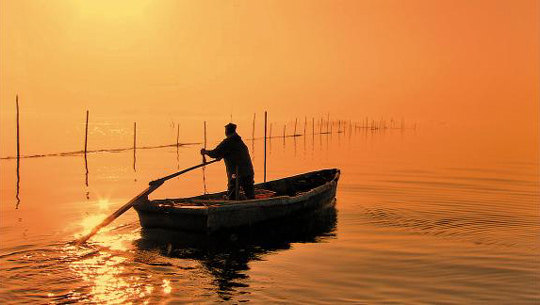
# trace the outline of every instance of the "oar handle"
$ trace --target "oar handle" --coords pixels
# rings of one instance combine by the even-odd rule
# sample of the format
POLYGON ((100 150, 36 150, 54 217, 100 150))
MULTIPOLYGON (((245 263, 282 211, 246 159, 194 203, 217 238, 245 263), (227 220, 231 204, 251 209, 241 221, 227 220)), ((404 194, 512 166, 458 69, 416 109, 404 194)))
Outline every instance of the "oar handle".
POLYGON ((216 159, 211 161, 202 163, 198 165, 188 168, 183 170, 164 177, 150 182, 149 185, 151 186, 156 185, 160 185, 164 183, 166 181, 176 177, 182 174, 201 167, 220 161, 220 159, 216 159))

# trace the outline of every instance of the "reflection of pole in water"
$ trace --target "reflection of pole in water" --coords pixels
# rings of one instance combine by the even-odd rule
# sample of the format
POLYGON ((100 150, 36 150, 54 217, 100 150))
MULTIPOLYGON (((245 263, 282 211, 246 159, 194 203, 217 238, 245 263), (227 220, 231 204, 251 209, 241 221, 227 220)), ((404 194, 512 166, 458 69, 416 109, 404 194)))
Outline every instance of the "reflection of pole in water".
POLYGON ((297 143, 296 138, 297 137, 293 136, 294 152, 294 156, 296 156, 297 150, 297 143))
POLYGON ((16 208, 17 210, 20 204, 20 196, 19 198, 20 192, 20 134, 19 113, 19 108, 18 95, 16 95, 16 123, 17 145, 17 155, 16 174, 17 178, 16 185, 16 208))
POLYGON ((85 153, 84 157, 85 165, 85 184, 88 188, 89 184, 89 174, 88 165, 87 156, 85 153))

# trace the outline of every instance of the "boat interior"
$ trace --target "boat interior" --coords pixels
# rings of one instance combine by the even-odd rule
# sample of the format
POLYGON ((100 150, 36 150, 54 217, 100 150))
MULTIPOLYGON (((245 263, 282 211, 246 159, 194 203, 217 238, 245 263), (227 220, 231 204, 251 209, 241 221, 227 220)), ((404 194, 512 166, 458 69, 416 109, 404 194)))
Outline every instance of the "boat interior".
MULTIPOLYGON (((285 196, 298 196, 315 188, 323 185, 339 177, 339 170, 335 169, 327 169, 303 174, 295 176, 267 182, 261 183, 255 185, 255 200, 261 200, 274 197, 285 196)), ((228 200, 227 196, 227 192, 221 192, 212 194, 208 194, 187 198, 166 199, 152 200, 153 204, 181 206, 194 206, 198 205, 203 206, 208 206, 226 204, 236 204, 240 201, 244 201, 247 199, 243 191, 240 187, 239 194, 240 200, 228 200)))

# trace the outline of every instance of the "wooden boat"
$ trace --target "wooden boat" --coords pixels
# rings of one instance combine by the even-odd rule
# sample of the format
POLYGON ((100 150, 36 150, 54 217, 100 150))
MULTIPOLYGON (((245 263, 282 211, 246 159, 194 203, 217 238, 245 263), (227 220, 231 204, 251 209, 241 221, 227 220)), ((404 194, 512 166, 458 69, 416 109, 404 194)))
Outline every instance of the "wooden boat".
POLYGON ((146 198, 140 199, 133 205, 139 216, 140 223, 143 228, 160 228, 177 230, 213 232, 219 230, 252 225, 268 221, 297 215, 320 207, 334 200, 340 173, 339 169, 325 169, 255 185, 256 198, 249 200, 228 200, 224 199, 226 192, 204 195, 188 198, 150 200, 146 198))

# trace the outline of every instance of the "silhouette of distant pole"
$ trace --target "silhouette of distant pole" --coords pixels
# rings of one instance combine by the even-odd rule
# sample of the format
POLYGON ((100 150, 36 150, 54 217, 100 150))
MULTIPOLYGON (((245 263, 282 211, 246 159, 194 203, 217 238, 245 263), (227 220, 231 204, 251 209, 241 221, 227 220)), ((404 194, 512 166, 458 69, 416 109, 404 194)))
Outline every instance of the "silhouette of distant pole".
POLYGON ((176 139, 177 149, 179 146, 179 125, 177 122, 177 135, 176 139))
POLYGON ((17 130, 16 128, 17 144, 17 157, 18 161, 20 157, 20 125, 19 116, 20 118, 19 112, 19 108, 18 95, 16 95, 16 124, 17 130))
POLYGON ((89 176, 88 178, 89 173, 88 166, 87 154, 87 150, 88 144, 87 146, 88 140, 88 128, 89 116, 89 112, 87 109, 86 114, 85 133, 85 143, 84 152, 85 172, 85 182, 86 186, 89 186, 89 176))
POLYGON ((136 145, 137 129, 137 125, 135 121, 134 124, 134 136, 133 145, 133 149, 136 150, 136 145))
MULTIPOLYGON (((203 144, 203 148, 206 149, 207 143, 207 132, 206 121, 204 121, 204 133, 203 144)), ((203 184, 204 194, 207 194, 207 190, 205 172, 205 167, 202 167, 203 177, 203 184)), ((206 163, 206 158, 204 154, 203 153, 202 158, 203 163, 206 163)))
POLYGON ((86 113, 86 117, 85 132, 85 140, 84 153, 85 155, 87 154, 87 150, 88 128, 89 116, 89 112, 87 109, 86 113))
POLYGON ((266 182, 266 180, 267 174, 266 176, 267 170, 267 111, 265 111, 264 116, 264 182, 266 182))
POLYGON ((137 129, 137 125, 135 121, 134 123, 134 131, 133 148, 133 168, 135 172, 136 170, 136 145, 137 129))
POLYGON ((17 142, 17 155, 16 172, 17 176, 16 187, 16 201, 17 199, 16 209, 18 209, 20 204, 20 151, 20 131, 19 112, 19 108, 18 95, 16 95, 16 124, 17 130, 16 128, 17 142))
POLYGON ((327 133, 330 132, 330 116, 328 111, 327 118, 327 133))

